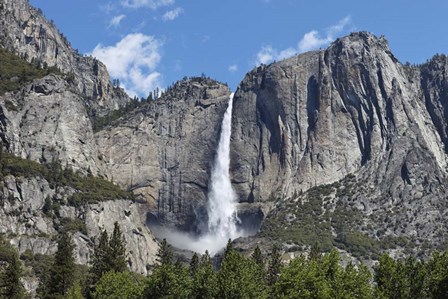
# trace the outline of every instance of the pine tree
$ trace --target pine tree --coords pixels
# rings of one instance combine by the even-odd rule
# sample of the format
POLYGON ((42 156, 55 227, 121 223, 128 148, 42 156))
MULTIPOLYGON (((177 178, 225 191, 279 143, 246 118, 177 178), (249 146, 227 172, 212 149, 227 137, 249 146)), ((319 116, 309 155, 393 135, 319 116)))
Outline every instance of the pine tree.
POLYGON ((190 274, 193 278, 195 276, 198 270, 200 265, 199 260, 199 258, 196 252, 195 252, 191 259, 190 264, 190 274))
POLYGON ((21 263, 18 257, 17 251, 8 243, 4 240, 0 240, 0 253, 1 257, 0 259, 6 261, 6 266, 3 271, 0 272, 0 298, 6 298, 19 299, 25 297, 25 291, 23 286, 20 280, 22 273, 21 263))
POLYGON ((93 261, 91 270, 92 276, 92 283, 94 284, 100 279, 102 275, 110 270, 109 252, 111 251, 109 245, 109 238, 107 233, 108 232, 104 230, 101 234, 98 245, 94 249, 93 261))
POLYGON ((234 249, 230 242, 229 242, 224 255, 218 274, 218 298, 267 298, 267 294, 263 277, 260 273, 259 266, 251 259, 244 257, 234 249))
POLYGON ((66 232, 62 232, 59 237, 57 251, 55 254, 55 258, 49 272, 49 281, 45 281, 44 291, 46 291, 46 296, 43 298, 56 298, 65 296, 74 283, 76 266, 73 252, 75 247, 75 246, 70 236, 66 232))
POLYGON ((144 298, 190 298, 191 284, 191 280, 187 268, 180 263, 173 264, 173 254, 170 247, 164 238, 162 242, 157 255, 160 263, 151 275, 148 285, 144 292, 144 298))
POLYGON ((438 252, 434 252, 431 258, 427 263, 426 268, 427 275, 425 283, 429 298, 438 298, 436 299, 448 298, 448 251, 446 251, 442 254, 438 252))
POLYGON ((138 299, 142 298, 147 282, 147 278, 138 274, 127 271, 123 272, 115 272, 111 271, 102 276, 98 282, 92 297, 95 299, 138 299))
POLYGON ((100 237, 98 245, 94 248, 93 264, 91 269, 92 277, 91 283, 94 284, 100 279, 102 275, 110 271, 123 272, 127 270, 126 251, 126 245, 120 228, 118 222, 115 222, 113 232, 110 239, 106 230, 103 231, 100 237))
POLYGON ((71 288, 68 290, 67 295, 65 299, 84 299, 84 297, 82 294, 82 288, 79 282, 80 281, 75 281, 71 288))
POLYGON ((312 260, 315 259, 319 259, 321 256, 321 250, 318 242, 316 241, 313 245, 310 250, 309 258, 312 260))
POLYGON ((158 251, 157 256, 161 265, 169 265, 173 263, 173 254, 169 244, 167 243, 166 239, 163 239, 160 245, 160 247, 158 251))
POLYGON ((217 298, 217 289, 218 291, 217 278, 216 273, 212 264, 208 251, 207 250, 201 258, 198 269, 193 277, 192 287, 191 298, 196 299, 208 299, 217 298))
POLYGON ((376 291, 377 293, 377 297, 392 298, 405 298, 405 288, 406 280, 405 273, 401 270, 402 266, 400 261, 396 261, 387 254, 384 254, 380 257, 378 266, 375 269, 375 281, 377 285, 376 291))
POLYGON ((260 268, 264 270, 265 266, 265 263, 264 258, 258 245, 257 245, 251 257, 257 265, 259 265, 260 268))
POLYGON ((269 286, 273 286, 277 280, 281 270, 282 266, 281 255, 279 249, 279 245, 275 244, 272 249, 271 255, 270 259, 268 263, 267 276, 267 281, 269 286))
POLYGON ((109 247, 110 251, 109 253, 110 266, 110 270, 117 272, 122 272, 127 269, 126 252, 126 248, 125 243, 123 239, 122 233, 120 228, 118 222, 114 222, 114 229, 111 237, 109 243, 109 247))

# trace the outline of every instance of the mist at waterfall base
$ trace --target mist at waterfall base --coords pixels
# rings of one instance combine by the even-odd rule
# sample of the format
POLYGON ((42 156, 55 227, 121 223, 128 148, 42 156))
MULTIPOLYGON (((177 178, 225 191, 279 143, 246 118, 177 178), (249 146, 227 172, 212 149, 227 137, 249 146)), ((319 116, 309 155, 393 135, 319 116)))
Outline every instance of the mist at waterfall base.
POLYGON ((237 196, 232 187, 229 174, 230 158, 230 148, 231 126, 233 99, 233 92, 229 98, 229 103, 224 116, 221 128, 220 137, 215 159, 211 175, 210 186, 208 196, 208 204, 207 208, 208 222, 206 225, 206 230, 201 236, 194 236, 184 232, 176 231, 161 227, 154 228, 154 232, 159 236, 165 238, 169 243, 178 248, 204 253, 207 249, 211 255, 216 254, 225 247, 229 239, 233 239, 249 235, 243 229, 238 227, 239 221, 237 214, 237 196))

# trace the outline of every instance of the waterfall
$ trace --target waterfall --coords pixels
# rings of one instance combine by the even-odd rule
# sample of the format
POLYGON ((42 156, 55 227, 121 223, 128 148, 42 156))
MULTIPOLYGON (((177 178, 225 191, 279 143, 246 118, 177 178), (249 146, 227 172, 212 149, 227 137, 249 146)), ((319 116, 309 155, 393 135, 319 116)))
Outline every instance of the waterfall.
POLYGON ((229 98, 229 104, 224 116, 221 128, 220 137, 214 164, 211 175, 211 182, 208 197, 208 234, 215 237, 217 242, 225 244, 229 238, 233 239, 239 237, 236 225, 238 221, 236 211, 237 196, 232 187, 229 174, 230 158, 230 147, 231 127, 233 100, 233 92, 229 98))
POLYGON ((195 237, 185 233, 161 228, 153 228, 154 231, 163 236, 172 244, 177 247, 203 253, 206 249, 213 255, 221 250, 226 246, 228 239, 234 239, 239 237, 245 235, 244 231, 237 228, 238 221, 237 212, 237 196, 232 187, 229 174, 230 158, 230 148, 231 126, 233 99, 233 92, 229 98, 229 103, 224 116, 221 128, 220 137, 215 159, 212 169, 208 198, 208 221, 205 232, 199 237, 195 237))

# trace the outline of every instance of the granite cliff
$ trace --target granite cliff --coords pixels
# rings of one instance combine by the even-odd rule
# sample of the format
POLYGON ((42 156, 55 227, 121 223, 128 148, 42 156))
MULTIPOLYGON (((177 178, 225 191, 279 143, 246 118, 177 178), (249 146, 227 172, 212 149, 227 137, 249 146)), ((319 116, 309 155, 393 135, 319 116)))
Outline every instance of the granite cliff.
POLYGON ((32 7, 27 0, 1 0, 0 5, 0 18, 1 22, 0 43, 1 47, 8 49, 27 60, 41 66, 56 67, 73 78, 73 89, 83 97, 92 113, 97 113, 101 114, 110 109, 116 109, 126 104, 130 99, 122 89, 113 88, 105 65, 92 57, 82 55, 72 48, 69 42, 53 23, 47 20, 41 11, 32 7))
MULTIPOLYGON (((93 58, 80 55, 51 22, 47 21, 41 12, 30 6, 27 1, 0 0, 0 47, 28 62, 19 62, 18 68, 47 69, 42 76, 33 76, 24 80, 20 76, 8 78, 2 72, 0 80, 21 81, 19 88, 0 93, 0 129, 1 147, 7 157, 2 162, 2 172, 0 178, 1 217, 0 232, 14 244, 22 255, 52 255, 56 249, 56 236, 61 229, 70 229, 76 244, 76 259, 80 264, 90 263, 93 248, 102 229, 111 230, 116 220, 125 232, 130 269, 145 274, 155 261, 158 243, 147 226, 149 220, 189 230, 199 230, 202 222, 197 220, 206 217, 205 209, 208 178, 223 114, 227 106, 230 89, 225 85, 206 77, 185 78, 172 86, 156 101, 137 105, 135 110, 128 112, 132 100, 119 88, 112 86, 107 70, 102 63, 93 58), (124 198, 122 193, 99 200, 90 200, 88 193, 81 204, 73 199, 82 192, 76 184, 67 185, 58 178, 54 181, 38 165, 48 166, 57 163, 63 169, 85 177, 99 176, 99 185, 105 184, 100 179, 111 180, 122 188, 136 194, 132 199, 124 198), (114 120, 103 122, 100 129, 94 126, 98 119, 108 120, 112 114, 121 116, 114 120), (41 169, 35 173, 32 168, 41 169)), ((36 288, 36 281, 31 279, 26 287, 31 290, 36 288)), ((104 192, 113 187, 106 184, 104 192)))
MULTIPOLYGON (((306 53, 266 66, 260 66, 248 74, 241 83, 235 95, 231 169, 235 187, 243 202, 259 201, 276 205, 262 229, 268 236, 287 222, 292 227, 303 226, 292 239, 301 239, 300 235, 325 234, 333 244, 348 234, 359 234, 375 243, 388 238, 403 238, 420 248, 423 243, 436 246, 444 242, 448 232, 439 223, 447 214, 446 192, 447 178, 446 130, 447 126, 446 113, 447 57, 439 54, 421 66, 402 65, 393 55, 385 39, 365 32, 360 32, 338 39, 325 50, 306 53), (312 223, 328 223, 321 231, 308 225, 302 211, 314 202, 312 223), (344 215, 335 215, 339 208, 344 215), (337 218, 346 217, 342 223, 337 218)), ((298 243, 306 243, 302 238, 298 243)))
MULTIPOLYGON (((327 49, 305 53, 273 64, 256 67, 240 83, 234 97, 231 148, 231 177, 240 201, 240 217, 244 225, 256 226, 265 218, 257 237, 278 239, 294 247, 311 245, 317 239, 325 248, 336 246, 354 255, 375 257, 382 250, 395 250, 399 255, 414 250, 420 252, 436 247, 444 248, 448 232, 443 224, 447 211, 447 90, 447 56, 437 55, 423 65, 414 66, 401 64, 393 55, 385 39, 362 31, 336 40, 327 49)), ((19 89, 0 95, 0 136, 4 152, 43 164, 59 161, 63 168, 72 169, 85 176, 100 176, 135 194, 134 201, 121 197, 75 207, 68 202, 76 188, 51 189, 45 176, 4 175, 3 181, 0 231, 10 236, 21 252, 29 249, 35 253, 53 253, 57 225, 62 218, 80 219, 87 229, 75 234, 78 261, 87 264, 94 240, 102 227, 110 228, 114 220, 122 223, 128 239, 131 269, 145 273, 147 264, 153 263, 157 244, 146 224, 155 222, 193 232, 199 232, 207 217, 205 210, 210 173, 222 119, 231 92, 226 85, 206 77, 185 78, 166 90, 158 100, 142 104, 94 130, 93 124, 96 119, 120 112, 132 100, 119 88, 113 87, 105 66, 93 58, 78 54, 56 28, 25 0, 0 0, 0 46, 41 67, 55 66, 59 71, 24 83, 19 89), (50 219, 43 211, 47 197, 58 199, 58 220, 50 219)))
MULTIPOLYGON (((39 75, 41 69, 47 69, 45 76, 34 75, 6 77, 4 72, 0 74, 1 83, 22 82, 17 89, 3 91, 0 95, 0 133, 2 154, 0 181, 0 233, 16 246, 20 254, 29 256, 54 254, 56 247, 57 234, 63 229, 72 232, 76 247, 76 261, 81 264, 88 264, 91 260, 94 245, 103 229, 111 232, 114 222, 119 222, 127 240, 128 264, 133 271, 146 274, 149 266, 154 264, 158 243, 146 225, 147 204, 130 199, 119 192, 105 200, 92 200, 88 199, 80 204, 73 204, 73 198, 83 192, 79 187, 90 189, 87 184, 78 186, 61 182, 59 177, 55 180, 43 170, 50 165, 60 165, 69 172, 81 177, 102 175, 104 165, 100 157, 95 141, 92 123, 95 118, 127 105, 131 101, 122 89, 112 86, 106 67, 96 59, 80 55, 51 22, 47 21, 41 12, 31 7, 27 1, 16 1, 0 0, 0 47, 7 50, 9 54, 1 58, 16 56, 24 60, 14 60, 15 64, 1 69, 14 72, 14 68, 32 71, 39 75)), ((119 190, 98 177, 94 184, 106 186, 105 190, 119 190)), ((31 276, 27 280, 27 289, 34 290, 38 283, 31 276)))
POLYGON ((150 220, 177 227, 187 231, 198 231, 206 216, 206 207, 209 175, 219 136, 219 131, 230 93, 229 88, 223 84, 205 77, 197 77, 179 81, 160 98, 136 110, 123 118, 117 123, 95 134, 95 139, 101 156, 106 165, 107 175, 115 182, 130 189, 147 200, 151 206, 150 220))

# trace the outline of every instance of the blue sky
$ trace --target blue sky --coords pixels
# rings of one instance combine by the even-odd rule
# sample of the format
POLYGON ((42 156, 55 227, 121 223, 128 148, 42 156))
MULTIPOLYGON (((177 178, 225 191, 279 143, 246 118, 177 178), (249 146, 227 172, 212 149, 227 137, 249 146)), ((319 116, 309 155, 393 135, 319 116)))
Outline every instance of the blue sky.
POLYGON ((186 76, 205 74, 228 84, 234 90, 247 72, 261 62, 266 63, 308 50, 327 46, 331 41, 352 31, 366 30, 378 35, 385 35, 395 55, 403 62, 420 63, 425 61, 436 53, 448 53, 448 38, 446 34, 448 1, 414 1, 410 0, 344 1, 324 0, 318 1, 284 0, 91 0, 30 0, 31 4, 42 9, 48 19, 52 19, 74 47, 82 53, 95 55, 108 66, 112 78, 117 78, 131 95, 145 96, 156 87, 164 87, 186 76))

